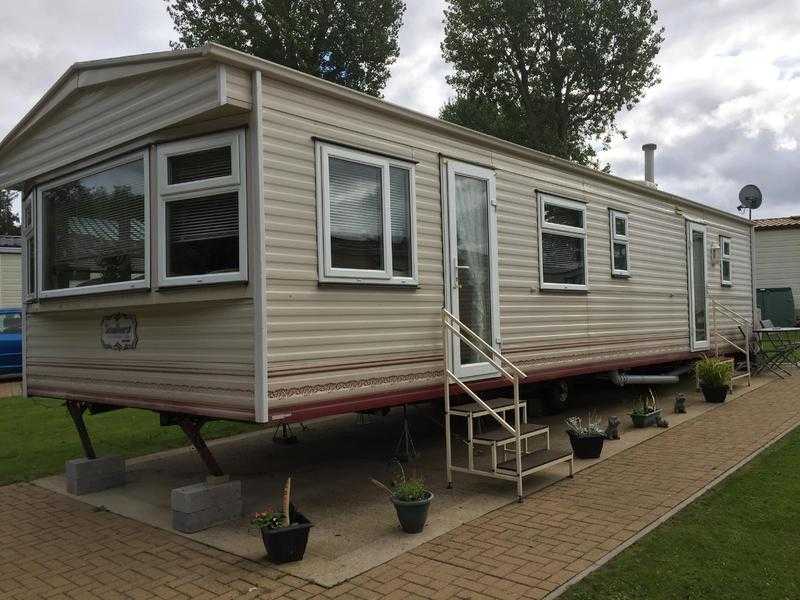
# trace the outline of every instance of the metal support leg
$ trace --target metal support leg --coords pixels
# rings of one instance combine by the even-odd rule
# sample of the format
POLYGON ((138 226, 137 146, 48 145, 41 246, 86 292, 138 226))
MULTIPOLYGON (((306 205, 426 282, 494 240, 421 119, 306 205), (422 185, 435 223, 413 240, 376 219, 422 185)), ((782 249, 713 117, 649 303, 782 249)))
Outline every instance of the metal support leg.
POLYGON ((68 400, 66 404, 68 410, 77 430, 85 455, 87 459, 96 459, 97 457, 94 449, 83 418, 84 412, 89 408, 89 404, 85 402, 68 400))
POLYGON ((447 489, 452 489, 453 485, 452 456, 451 431, 450 394, 449 360, 448 335, 447 329, 443 325, 442 329, 443 337, 444 371, 444 387, 443 392, 444 398, 445 420, 446 463, 447 489))
POLYGON ((395 449, 395 457, 402 462, 412 461, 418 457, 411 434, 410 428, 407 416, 407 405, 403 404, 403 423, 402 432, 395 449))
POLYGON ((221 477, 225 475, 207 446, 200 432, 201 428, 206 423, 205 419, 194 417, 179 418, 178 423, 204 463, 210 474, 215 477, 221 477))
POLYGON ((569 476, 570 478, 574 478, 574 457, 570 459, 569 466, 569 476))

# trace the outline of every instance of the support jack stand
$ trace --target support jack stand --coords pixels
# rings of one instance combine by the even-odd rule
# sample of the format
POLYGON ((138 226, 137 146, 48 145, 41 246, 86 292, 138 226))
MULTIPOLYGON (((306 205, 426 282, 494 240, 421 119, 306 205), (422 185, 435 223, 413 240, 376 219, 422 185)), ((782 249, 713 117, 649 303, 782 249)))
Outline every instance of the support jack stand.
MULTIPOLYGON (((299 443, 299 439, 294 435, 290 424, 283 423, 279 427, 275 429, 273 436, 273 442, 277 444, 288 445, 294 445, 299 443)), ((301 428, 305 430, 305 427, 301 424, 301 428)))
POLYGON ((418 454, 417 454, 411 433, 407 416, 407 405, 403 404, 403 421, 402 432, 395 449, 395 458, 401 462, 410 462, 417 458, 418 454))
POLYGON ((74 423, 80 439, 85 455, 87 459, 96 459, 97 457, 91 439, 87 430, 83 416, 85 411, 89 408, 89 404, 85 402, 68 400, 66 406, 74 423))
POLYGON ((160 422, 162 426, 179 425, 205 465, 212 479, 220 479, 226 477, 224 473, 210 450, 207 446, 201 434, 202 427, 207 422, 206 418, 190 415, 170 413, 160 413, 160 422))

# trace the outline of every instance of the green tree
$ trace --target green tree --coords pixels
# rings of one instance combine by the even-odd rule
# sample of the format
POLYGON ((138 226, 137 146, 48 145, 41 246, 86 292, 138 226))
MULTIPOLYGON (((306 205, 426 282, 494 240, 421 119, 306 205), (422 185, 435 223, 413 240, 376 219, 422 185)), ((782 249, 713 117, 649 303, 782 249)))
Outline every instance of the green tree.
POLYGON ((379 97, 389 76, 389 68, 399 54, 398 36, 405 7, 404 0, 165 0, 180 40, 171 43, 172 48, 194 47, 209 42, 214 42, 270 60, 286 66, 379 97))
POLYGON ((19 218, 13 211, 12 207, 12 203, 17 196, 16 192, 0 189, 0 235, 20 235, 19 218))
POLYGON ((449 0, 445 12, 445 36, 442 46, 444 58, 455 70, 447 79, 457 94, 441 111, 442 118, 564 158, 597 166, 596 146, 607 147, 614 134, 626 135, 616 126, 616 117, 623 108, 631 110, 647 89, 659 82, 659 68, 654 62, 663 41, 663 28, 658 27, 658 15, 648 0, 449 0))

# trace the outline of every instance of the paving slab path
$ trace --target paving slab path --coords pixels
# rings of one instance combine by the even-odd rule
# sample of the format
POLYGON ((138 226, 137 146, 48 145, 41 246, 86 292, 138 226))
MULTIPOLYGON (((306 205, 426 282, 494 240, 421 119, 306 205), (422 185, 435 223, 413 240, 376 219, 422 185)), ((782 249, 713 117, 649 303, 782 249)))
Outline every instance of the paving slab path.
POLYGON ((0 487, 0 598, 114 599, 119 598, 288 598, 299 600, 328 598, 397 600, 466 598, 481 599, 544 598, 558 592, 561 586, 600 564, 785 433, 800 424, 800 376, 769 384, 614 456, 609 459, 527 497, 522 504, 513 503, 463 525, 403 555, 332 588, 325 588, 282 572, 263 562, 246 560, 26 483, 0 487))

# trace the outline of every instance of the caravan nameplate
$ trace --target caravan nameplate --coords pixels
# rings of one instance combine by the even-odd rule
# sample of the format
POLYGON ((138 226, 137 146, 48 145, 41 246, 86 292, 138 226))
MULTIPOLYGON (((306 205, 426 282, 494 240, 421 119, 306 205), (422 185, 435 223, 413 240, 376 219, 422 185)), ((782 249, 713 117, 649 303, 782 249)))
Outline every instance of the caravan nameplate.
POLYGON ((135 349, 138 341, 136 316, 129 314, 117 313, 112 315, 103 317, 101 324, 101 344, 104 349, 115 350, 119 351, 135 349))

